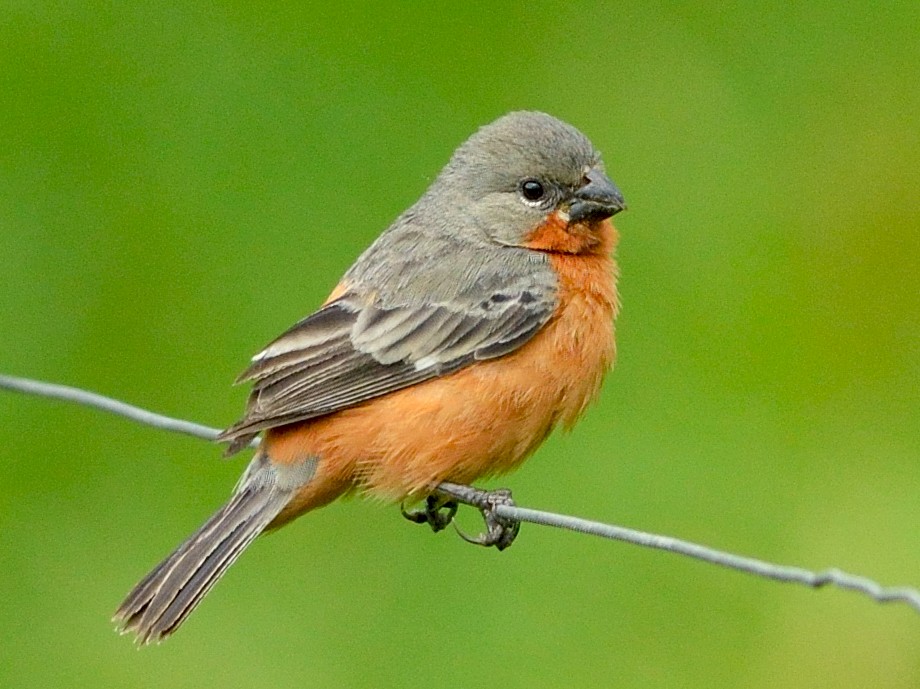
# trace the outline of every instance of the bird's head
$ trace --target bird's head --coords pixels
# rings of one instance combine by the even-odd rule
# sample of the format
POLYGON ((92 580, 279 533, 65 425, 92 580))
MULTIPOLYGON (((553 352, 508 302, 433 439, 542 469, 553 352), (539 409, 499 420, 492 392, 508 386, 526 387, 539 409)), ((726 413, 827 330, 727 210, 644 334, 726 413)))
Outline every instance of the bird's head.
POLYGON ((581 132, 562 121, 540 112, 512 112, 483 127, 458 148, 428 194, 441 197, 465 211, 467 231, 482 233, 487 240, 502 245, 568 253, 579 253, 597 244, 601 223, 626 207, 622 194, 606 174, 598 152, 581 132))

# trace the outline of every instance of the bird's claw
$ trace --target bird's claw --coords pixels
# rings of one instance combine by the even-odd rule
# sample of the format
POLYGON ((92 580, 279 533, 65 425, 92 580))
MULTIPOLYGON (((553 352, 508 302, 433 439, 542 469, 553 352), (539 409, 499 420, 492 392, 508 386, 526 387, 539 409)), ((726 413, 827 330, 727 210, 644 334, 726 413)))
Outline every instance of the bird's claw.
POLYGON ((499 516, 495 511, 495 507, 500 505, 515 506, 509 489, 498 489, 491 491, 482 491, 477 498, 475 506, 480 510, 485 523, 486 531, 473 538, 454 525, 458 534, 467 542, 488 547, 494 546, 500 551, 505 549, 511 545, 519 533, 520 522, 499 516))
POLYGON ((440 496, 430 495, 426 499, 424 508, 408 511, 401 505, 401 512, 403 517, 414 523, 423 524, 427 523, 431 528, 433 532, 439 532, 448 526, 452 521, 458 509, 458 503, 440 496))
POLYGON ((500 516, 495 509, 500 506, 515 506, 509 489, 499 489, 488 491, 465 485, 443 482, 436 486, 432 494, 428 499, 424 510, 408 513, 404 510, 403 515, 415 523, 429 523, 435 531, 441 530, 449 524, 456 512, 457 505, 462 503, 474 507, 480 511, 485 523, 486 530, 477 536, 472 537, 457 529, 460 536, 468 542, 488 547, 494 546, 499 550, 503 550, 512 544, 519 532, 520 524, 515 520, 500 516), (438 511, 448 505, 450 509, 446 515, 438 511))

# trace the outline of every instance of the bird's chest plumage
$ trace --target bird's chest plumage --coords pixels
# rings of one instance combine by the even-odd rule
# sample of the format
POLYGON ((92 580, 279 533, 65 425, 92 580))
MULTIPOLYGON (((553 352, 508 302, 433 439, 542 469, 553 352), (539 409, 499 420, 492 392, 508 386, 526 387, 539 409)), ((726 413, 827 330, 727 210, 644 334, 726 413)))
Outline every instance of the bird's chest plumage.
POLYGON ((557 424, 569 428, 596 396, 605 375, 615 360, 614 322, 619 305, 616 287, 617 268, 612 256, 617 234, 608 221, 600 229, 600 241, 593 252, 580 254, 551 253, 549 258, 558 280, 558 299, 555 313, 547 325, 519 350, 503 357, 478 363, 440 381, 438 385, 419 386, 417 394, 425 399, 417 408, 429 410, 424 422, 433 451, 427 452, 415 448, 419 472, 414 483, 433 470, 435 479, 467 483, 487 475, 501 474, 513 468, 533 452, 557 424))
POLYGON ((619 307, 615 280, 616 268, 611 256, 564 256, 552 257, 560 280, 560 306, 554 319, 549 325, 545 334, 547 340, 545 356, 552 369, 547 371, 559 400, 557 421, 566 427, 570 427, 596 395, 606 373, 614 362, 616 353, 614 323, 619 307))
MULTIPOLYGON (((511 470, 529 455, 557 425, 571 426, 594 398, 615 357, 614 322, 618 308, 615 265, 612 254, 617 236, 607 221, 597 250, 589 254, 549 254, 558 282, 558 304, 552 319, 527 343, 508 355, 478 362, 455 373, 383 397, 371 404, 352 408, 307 424, 291 449, 292 455, 312 454, 321 458, 320 468, 351 482, 364 492, 390 500, 422 495, 443 480, 465 483, 511 470)), ((282 443, 276 441, 274 447, 281 451, 282 443)))
POLYGON ((555 212, 530 236, 530 246, 548 252, 549 260, 558 282, 558 305, 553 319, 541 335, 543 351, 542 359, 548 365, 542 384, 558 398, 553 426, 558 422, 569 428, 596 395, 606 372, 612 365, 616 355, 614 325, 619 306, 616 284, 618 272, 613 256, 619 236, 609 220, 588 224, 570 225, 555 212))

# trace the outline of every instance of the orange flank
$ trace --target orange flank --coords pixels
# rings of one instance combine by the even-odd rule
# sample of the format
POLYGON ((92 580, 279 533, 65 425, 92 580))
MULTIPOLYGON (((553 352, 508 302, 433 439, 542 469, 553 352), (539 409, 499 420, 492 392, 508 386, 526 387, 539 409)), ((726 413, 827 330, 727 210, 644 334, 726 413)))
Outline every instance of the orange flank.
POLYGON ((610 220, 577 227, 584 254, 550 253, 550 257, 559 279, 559 301, 554 317, 533 339, 518 350, 500 358, 483 361, 447 376, 410 387, 325 417, 268 430, 262 445, 273 463, 286 464, 319 457, 316 477, 302 488, 271 524, 274 528, 355 488, 374 497, 390 500, 424 496, 442 480, 466 484, 481 477, 508 472, 529 455, 558 423, 569 428, 597 393, 615 355, 613 321, 619 304, 612 276, 617 269, 611 254, 618 238, 610 220))

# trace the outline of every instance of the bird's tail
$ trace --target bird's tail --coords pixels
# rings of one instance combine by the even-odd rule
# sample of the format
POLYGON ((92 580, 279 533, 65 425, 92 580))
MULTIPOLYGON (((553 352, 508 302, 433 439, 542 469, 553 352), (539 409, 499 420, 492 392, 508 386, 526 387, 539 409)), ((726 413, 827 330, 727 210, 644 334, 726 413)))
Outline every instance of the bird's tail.
POLYGON ((161 641, 177 629, 229 567, 245 549, 278 515, 303 483, 299 481, 278 481, 277 472, 264 457, 256 456, 231 499, 200 528, 135 586, 115 613, 114 618, 123 633, 133 632, 139 644, 161 641))

